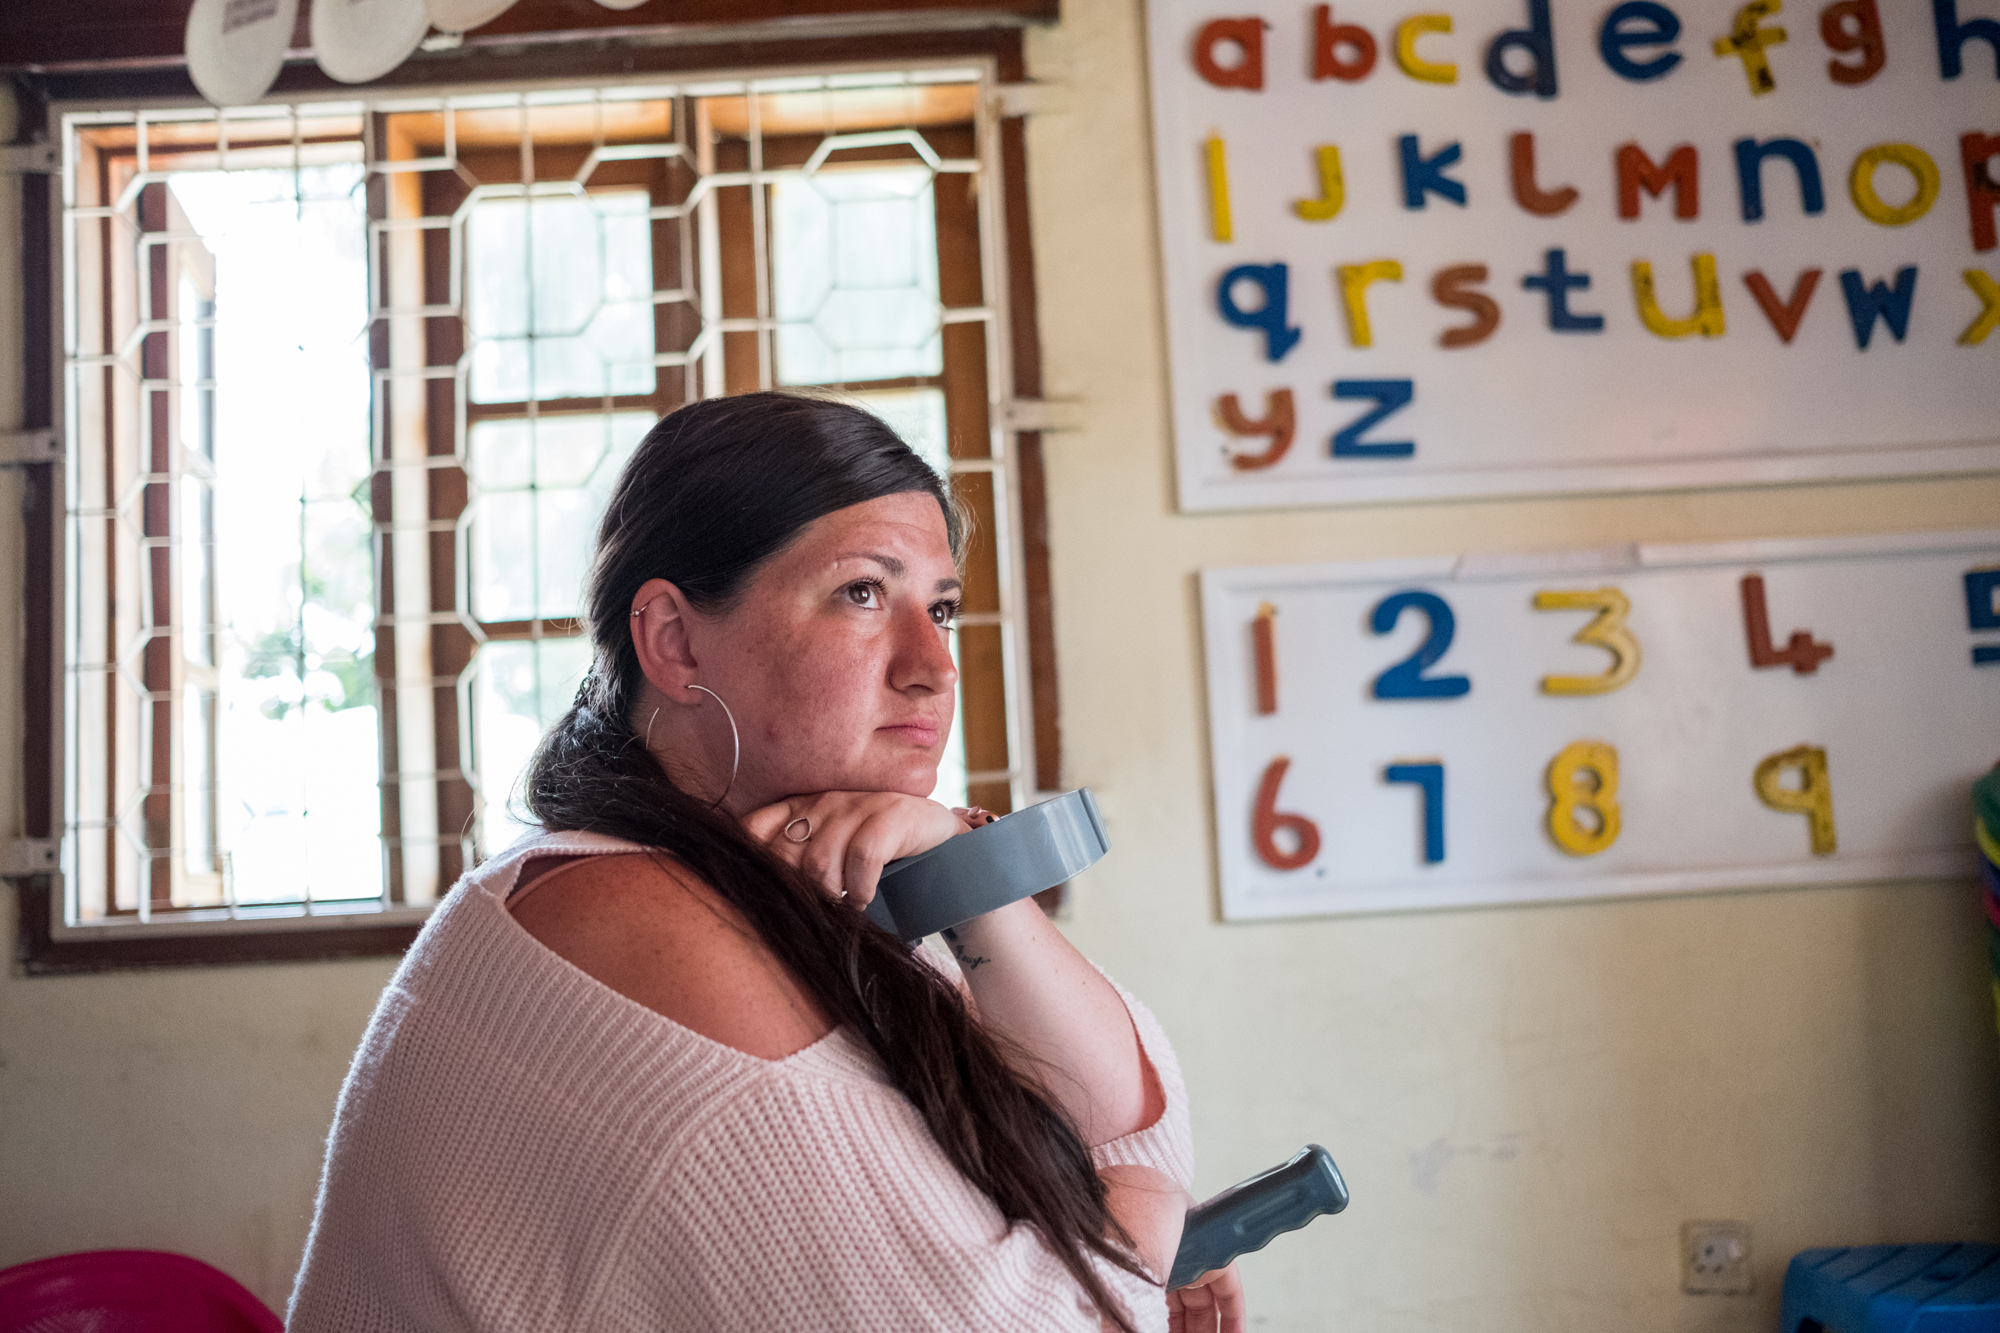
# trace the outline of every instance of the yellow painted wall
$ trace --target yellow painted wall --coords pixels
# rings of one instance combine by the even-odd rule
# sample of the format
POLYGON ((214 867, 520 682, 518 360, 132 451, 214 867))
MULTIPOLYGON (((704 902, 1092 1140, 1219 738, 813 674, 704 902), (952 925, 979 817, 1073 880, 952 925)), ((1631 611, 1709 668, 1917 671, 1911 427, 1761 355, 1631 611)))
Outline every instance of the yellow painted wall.
MULTIPOLYGON (((1254 1309, 1275 1330, 1760 1330, 1775 1327, 1777 1285, 1788 1254, 1815 1244, 2000 1236, 2000 1050, 1986 993, 1975 886, 1950 882, 1222 926, 1217 917, 1195 570, 1222 565, 1653 541, 1832 535, 1987 525, 2000 518, 2000 477, 1199 517, 1174 513, 1139 0, 1068 0, 1064 24, 1028 35, 1030 74, 1059 85, 1058 110, 1030 122, 1030 173, 1048 394, 1078 401, 1080 429, 1047 436, 1067 783, 1093 786, 1111 823, 1115 853, 1077 886, 1069 929, 1160 1014, 1180 1048, 1195 1106, 1200 1193, 1219 1188, 1313 1139, 1333 1149, 1355 1190, 1353 1208, 1246 1261, 1254 1309), (1677 1227, 1696 1217, 1750 1222, 1760 1290, 1751 1297, 1685 1296, 1678 1291, 1677 1227)), ((332 1097, 389 963, 351 962, 0 981, 0 1265, 87 1247, 174 1248, 216 1262, 280 1307, 303 1239, 332 1097)), ((0 836, 18 831, 19 534, 0 522, 0 836)), ((17 410, 15 192, 0 176, 0 430, 17 410)), ((0 470, 0 514, 18 513, 18 478, 0 470)), ((0 944, 13 939, 14 895, 0 892, 0 944)))

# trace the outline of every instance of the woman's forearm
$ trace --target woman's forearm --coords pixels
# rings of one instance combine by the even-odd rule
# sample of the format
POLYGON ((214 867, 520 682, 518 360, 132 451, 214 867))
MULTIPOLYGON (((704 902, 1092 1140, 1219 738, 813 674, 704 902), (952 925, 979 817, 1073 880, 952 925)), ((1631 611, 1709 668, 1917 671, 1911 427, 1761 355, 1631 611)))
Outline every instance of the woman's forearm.
POLYGON ((1116 990, 1048 921, 1034 901, 1025 899, 945 932, 985 1026, 1025 1050, 1036 1066, 1027 1072, 1040 1079, 1063 1106, 1091 1146, 1102 1144, 1145 1127, 1161 1110, 1131 1018, 1116 990))

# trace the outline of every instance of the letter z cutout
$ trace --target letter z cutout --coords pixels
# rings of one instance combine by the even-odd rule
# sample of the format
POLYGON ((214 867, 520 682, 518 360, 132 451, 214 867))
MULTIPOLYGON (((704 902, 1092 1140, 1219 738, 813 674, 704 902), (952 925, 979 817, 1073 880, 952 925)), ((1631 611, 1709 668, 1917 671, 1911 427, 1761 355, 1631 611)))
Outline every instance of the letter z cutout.
POLYGON ((1411 457, 1415 451, 1415 441, 1363 442, 1361 436, 1388 417, 1413 402, 1414 386, 1411 379, 1390 380, 1340 380, 1333 383, 1333 397, 1338 400, 1358 399, 1376 402, 1376 407, 1333 436, 1331 453, 1335 457, 1411 457))

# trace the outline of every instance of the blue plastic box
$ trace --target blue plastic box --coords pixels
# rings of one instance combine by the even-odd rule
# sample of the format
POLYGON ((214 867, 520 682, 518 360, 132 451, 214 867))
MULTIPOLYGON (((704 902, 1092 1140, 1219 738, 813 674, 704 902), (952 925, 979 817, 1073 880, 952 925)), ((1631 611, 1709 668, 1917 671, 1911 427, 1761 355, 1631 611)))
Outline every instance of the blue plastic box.
POLYGON ((2000 1246, 1964 1243, 1818 1249, 1802 1252, 1790 1262, 1784 1284, 1781 1321, 1781 1333, 2000 1333, 2000 1246))

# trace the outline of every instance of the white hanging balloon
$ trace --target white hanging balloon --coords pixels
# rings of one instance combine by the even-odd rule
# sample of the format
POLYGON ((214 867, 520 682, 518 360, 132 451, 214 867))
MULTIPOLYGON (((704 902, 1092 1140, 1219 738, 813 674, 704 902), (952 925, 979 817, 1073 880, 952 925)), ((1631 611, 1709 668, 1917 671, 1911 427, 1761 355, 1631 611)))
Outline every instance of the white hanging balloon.
POLYGON ((497 17, 515 4, 518 0, 424 0, 430 24, 442 32, 461 33, 480 26, 497 17))
POLYGON ((318 65, 329 77, 344 83, 366 83, 392 71, 418 46, 430 26, 423 0, 320 0, 312 6, 311 35, 318 65))
POLYGON ((186 23, 184 47, 192 80, 203 96, 219 108, 254 102, 268 90, 280 71, 295 28, 299 0, 195 0, 186 23))
POLYGON ((627 10, 635 8, 647 1, 645 0, 596 0, 602 7, 614 10, 627 10))

